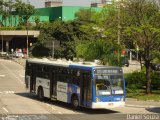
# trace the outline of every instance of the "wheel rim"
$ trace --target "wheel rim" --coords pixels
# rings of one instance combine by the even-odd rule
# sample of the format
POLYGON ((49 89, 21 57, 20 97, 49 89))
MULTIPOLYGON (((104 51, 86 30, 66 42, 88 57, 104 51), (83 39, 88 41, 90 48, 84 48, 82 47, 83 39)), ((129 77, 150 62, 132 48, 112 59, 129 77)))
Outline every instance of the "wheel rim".
POLYGON ((42 99, 43 98, 42 94, 43 94, 41 89, 40 91, 39 89, 39 98, 42 99))
POLYGON ((40 98, 42 98, 42 91, 40 89, 40 98))
POLYGON ((78 107, 79 104, 77 99, 76 98, 73 102, 73 105, 76 107, 78 107))

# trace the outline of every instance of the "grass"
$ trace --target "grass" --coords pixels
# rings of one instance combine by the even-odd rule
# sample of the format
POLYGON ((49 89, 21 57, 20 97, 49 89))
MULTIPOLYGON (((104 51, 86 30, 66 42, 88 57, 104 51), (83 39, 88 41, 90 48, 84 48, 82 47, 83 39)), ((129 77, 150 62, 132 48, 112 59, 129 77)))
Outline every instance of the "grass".
POLYGON ((127 95, 126 93, 127 98, 133 98, 139 100, 143 100, 144 101, 149 100, 160 101, 160 90, 154 90, 153 89, 152 94, 147 95, 145 92, 145 90, 141 89, 131 90, 127 89, 127 95))

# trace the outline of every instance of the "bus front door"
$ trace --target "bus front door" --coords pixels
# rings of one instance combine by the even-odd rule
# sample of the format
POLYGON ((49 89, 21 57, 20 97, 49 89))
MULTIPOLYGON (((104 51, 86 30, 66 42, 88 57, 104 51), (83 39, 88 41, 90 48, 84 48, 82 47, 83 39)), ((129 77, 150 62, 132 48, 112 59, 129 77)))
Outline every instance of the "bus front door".
POLYGON ((83 74, 82 79, 80 84, 81 90, 80 88, 80 93, 81 99, 80 97, 81 104, 82 106, 89 107, 91 102, 91 97, 92 99, 91 94, 91 78, 89 74, 83 74))

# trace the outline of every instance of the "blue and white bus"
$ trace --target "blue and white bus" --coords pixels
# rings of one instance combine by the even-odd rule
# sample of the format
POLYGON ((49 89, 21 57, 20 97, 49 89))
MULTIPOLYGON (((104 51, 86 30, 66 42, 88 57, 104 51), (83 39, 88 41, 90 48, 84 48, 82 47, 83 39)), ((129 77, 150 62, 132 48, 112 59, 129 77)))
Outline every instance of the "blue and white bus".
POLYGON ((123 72, 121 68, 119 67, 112 67, 99 65, 87 64, 75 63, 71 62, 42 60, 35 59, 31 59, 26 61, 25 74, 25 80, 26 86, 30 93, 34 93, 38 96, 40 100, 42 100, 46 97, 51 99, 54 100, 63 101, 61 102, 71 103, 72 107, 77 109, 81 106, 84 107, 96 109, 102 108, 109 109, 109 108, 122 107, 125 105, 125 82, 123 76, 123 72))

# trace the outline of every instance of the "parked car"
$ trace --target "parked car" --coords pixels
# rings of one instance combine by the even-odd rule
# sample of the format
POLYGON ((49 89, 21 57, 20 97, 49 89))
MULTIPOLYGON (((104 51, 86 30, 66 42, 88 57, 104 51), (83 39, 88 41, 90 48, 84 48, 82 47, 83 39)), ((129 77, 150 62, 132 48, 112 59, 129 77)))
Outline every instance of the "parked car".
POLYGON ((22 52, 18 52, 16 51, 13 55, 13 56, 18 58, 19 57, 24 57, 24 54, 22 52))
POLYGON ((158 63, 151 63, 151 69, 154 71, 160 71, 160 64, 158 63))
POLYGON ((122 65, 128 67, 129 66, 129 62, 128 58, 124 58, 122 61, 122 65))

